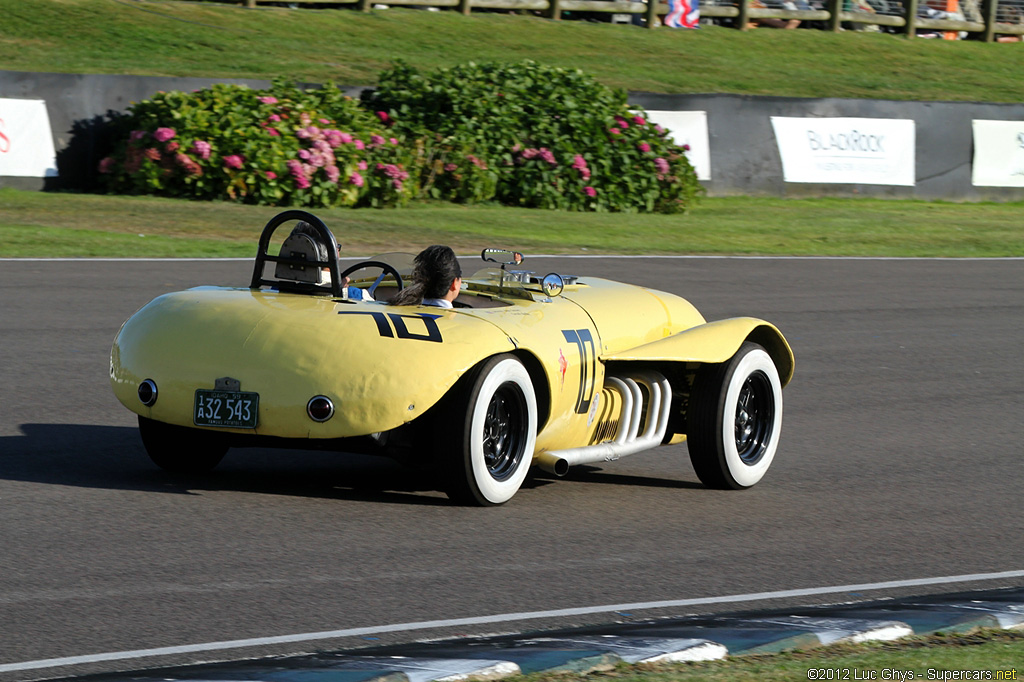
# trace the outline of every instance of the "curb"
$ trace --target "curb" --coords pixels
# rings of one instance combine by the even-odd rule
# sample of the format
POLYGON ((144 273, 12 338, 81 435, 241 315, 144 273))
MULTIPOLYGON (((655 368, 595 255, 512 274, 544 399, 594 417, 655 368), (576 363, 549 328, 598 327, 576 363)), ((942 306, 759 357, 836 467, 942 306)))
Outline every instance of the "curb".
POLYGON ((68 678, 88 682, 216 682, 462 682, 468 680, 492 681, 514 675, 541 672, 586 672, 608 669, 618 664, 717 660, 726 656, 805 649, 841 642, 889 641, 907 636, 947 632, 965 632, 978 628, 1024 629, 1024 587, 787 610, 778 612, 743 612, 718 616, 670 617, 540 633, 453 639, 366 649, 213 664, 205 664, 68 678))

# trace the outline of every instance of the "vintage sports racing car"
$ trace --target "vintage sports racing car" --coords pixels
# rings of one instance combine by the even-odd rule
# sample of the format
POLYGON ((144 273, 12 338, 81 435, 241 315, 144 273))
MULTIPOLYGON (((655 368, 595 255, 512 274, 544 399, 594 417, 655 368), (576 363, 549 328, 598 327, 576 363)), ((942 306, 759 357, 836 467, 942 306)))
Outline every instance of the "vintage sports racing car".
POLYGON ((782 423, 782 389, 792 377, 795 359, 787 342, 773 324, 746 316, 708 323, 688 301, 668 293, 594 277, 536 276, 520 268, 522 253, 486 248, 481 255, 491 265, 466 278, 454 309, 419 306, 390 306, 385 303, 408 283, 413 261, 409 254, 390 254, 340 270, 336 239, 318 217, 292 209, 273 218, 263 230, 249 288, 199 287, 158 297, 125 321, 112 347, 110 375, 115 396, 138 417, 142 440, 152 460, 167 471, 195 473, 212 469, 230 447, 261 446, 378 453, 435 467, 451 499, 484 506, 505 503, 518 491, 531 465, 560 476, 575 464, 603 462, 686 439, 692 465, 701 481, 712 488, 746 488, 760 481, 776 454, 782 423), (309 223, 328 247, 328 260, 321 260, 312 236, 291 233, 278 250, 277 228, 300 220, 309 223), (357 300, 341 283, 346 276, 371 298, 357 300))

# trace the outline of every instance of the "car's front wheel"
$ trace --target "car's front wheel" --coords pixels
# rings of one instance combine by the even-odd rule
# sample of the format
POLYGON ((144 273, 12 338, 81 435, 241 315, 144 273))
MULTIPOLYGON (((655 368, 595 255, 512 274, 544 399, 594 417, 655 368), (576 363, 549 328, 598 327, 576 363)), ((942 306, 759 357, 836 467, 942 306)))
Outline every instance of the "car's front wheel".
POLYGON ((441 433, 448 433, 439 444, 447 495, 456 502, 484 506, 499 505, 509 500, 520 488, 532 463, 537 431, 537 403, 534 388, 528 373, 522 363, 512 355, 498 355, 480 364, 455 387, 448 406, 442 417, 446 423, 436 425, 441 433))
POLYGON ((139 427, 142 440, 148 455, 155 464, 166 471, 173 473, 196 474, 209 472, 222 460, 228 449, 215 433, 168 424, 139 416, 139 427))
POLYGON ((762 479, 774 458, 781 434, 782 414, 782 386, 776 366, 763 347, 749 342, 743 344, 730 360, 721 364, 704 366, 697 372, 689 402, 687 444, 692 465, 699 479, 709 488, 740 489, 752 486, 762 479))

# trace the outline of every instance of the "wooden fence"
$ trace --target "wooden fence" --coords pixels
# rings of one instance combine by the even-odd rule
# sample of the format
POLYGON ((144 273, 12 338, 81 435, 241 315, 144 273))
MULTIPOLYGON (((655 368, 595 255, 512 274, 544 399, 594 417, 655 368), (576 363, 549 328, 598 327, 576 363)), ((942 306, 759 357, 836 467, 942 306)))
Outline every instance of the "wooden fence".
MULTIPOLYGON (((761 7, 762 1, 736 0, 727 4, 701 4, 700 11, 702 17, 730 19, 737 29, 746 30, 754 20, 765 18, 823 22, 829 31, 839 31, 844 23, 893 27, 910 39, 920 30, 951 32, 967 32, 972 38, 992 42, 997 35, 1024 36, 1024 25, 997 22, 999 0, 983 0, 981 8, 982 21, 925 18, 918 16, 920 0, 902 0, 901 12, 890 14, 844 10, 847 0, 824 0, 826 8, 819 10, 791 10, 761 7)), ((475 9, 541 12, 552 20, 560 20, 563 12, 593 12, 623 15, 643 15, 646 28, 654 28, 660 24, 656 17, 668 13, 668 4, 658 1, 602 0, 301 0, 293 4, 309 5, 355 5, 362 11, 370 11, 375 3, 390 6, 426 6, 451 9, 466 15, 475 9)), ((280 4, 282 0, 245 0, 246 6, 251 8, 261 4, 280 4)), ((1017 4, 1003 1, 1012 7, 1017 4)))

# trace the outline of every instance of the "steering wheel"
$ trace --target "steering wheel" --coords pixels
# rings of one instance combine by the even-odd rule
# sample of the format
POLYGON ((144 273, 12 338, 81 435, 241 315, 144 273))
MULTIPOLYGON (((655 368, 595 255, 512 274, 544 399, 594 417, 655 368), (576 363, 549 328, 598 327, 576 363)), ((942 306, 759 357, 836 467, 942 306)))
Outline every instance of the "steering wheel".
POLYGON ((396 268, 386 262, 369 260, 356 263, 342 271, 339 276, 341 280, 359 269, 370 267, 380 268, 383 272, 367 290, 372 298, 377 287, 386 276, 390 274, 395 278, 399 292, 405 288, 402 278, 396 268))

